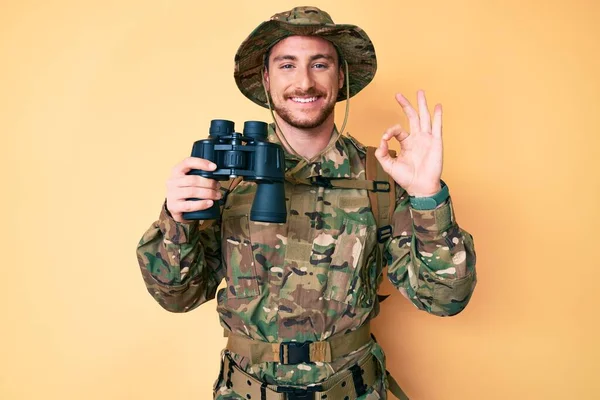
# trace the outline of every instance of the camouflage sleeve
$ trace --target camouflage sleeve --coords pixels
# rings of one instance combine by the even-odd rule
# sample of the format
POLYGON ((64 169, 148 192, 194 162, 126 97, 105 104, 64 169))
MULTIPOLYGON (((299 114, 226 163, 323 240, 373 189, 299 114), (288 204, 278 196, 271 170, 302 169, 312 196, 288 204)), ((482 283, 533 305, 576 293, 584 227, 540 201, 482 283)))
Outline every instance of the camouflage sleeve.
POLYGON ((172 219, 164 203, 159 218, 144 234, 137 247, 137 258, 148 291, 162 307, 171 312, 186 312, 215 297, 216 289, 223 277, 220 250, 220 229, 216 221, 208 221, 185 223, 179 223, 172 219))
POLYGON ((469 301, 476 284, 475 257, 473 238, 469 233, 459 228, 454 217, 452 202, 450 198, 434 210, 416 210, 411 208, 408 195, 401 188, 393 217, 393 235, 386 244, 385 249, 388 272, 388 277, 394 286, 407 298, 420 309, 439 316, 448 316, 457 314, 463 310, 469 301))

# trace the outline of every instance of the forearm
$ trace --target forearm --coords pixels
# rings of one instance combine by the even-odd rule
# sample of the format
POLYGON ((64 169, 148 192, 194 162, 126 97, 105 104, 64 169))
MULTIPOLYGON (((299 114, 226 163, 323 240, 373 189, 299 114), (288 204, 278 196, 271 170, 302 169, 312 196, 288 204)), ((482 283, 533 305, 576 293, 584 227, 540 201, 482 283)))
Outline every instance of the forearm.
POLYGON ((394 234, 387 244, 386 249, 389 279, 405 296, 419 308, 436 315, 453 315, 462 311, 469 301, 476 283, 475 256, 472 236, 467 232, 460 229, 455 220, 451 198, 434 210, 416 210, 411 208, 406 193, 398 202, 393 218, 394 234))
POLYGON ((200 225, 196 222, 185 224, 178 223, 171 218, 163 205, 159 219, 154 223, 143 236, 137 247, 137 255, 143 278, 149 292, 162 307, 173 312, 186 312, 213 298, 217 287, 222 277, 220 273, 221 266, 219 228, 212 222, 207 222, 200 225))

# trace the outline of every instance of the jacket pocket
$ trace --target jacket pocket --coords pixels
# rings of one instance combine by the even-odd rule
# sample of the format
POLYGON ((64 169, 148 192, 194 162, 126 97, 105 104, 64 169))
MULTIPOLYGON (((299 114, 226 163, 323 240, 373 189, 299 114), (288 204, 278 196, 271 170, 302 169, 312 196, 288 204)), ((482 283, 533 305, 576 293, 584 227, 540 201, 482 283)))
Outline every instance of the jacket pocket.
POLYGON ((370 280, 364 280, 363 269, 369 268, 369 265, 363 265, 367 250, 366 244, 372 242, 373 238, 374 228, 358 222, 350 218, 345 217, 338 234, 334 238, 334 247, 331 256, 331 261, 327 275, 327 285, 324 294, 324 298, 352 305, 356 305, 360 296, 363 296, 365 291, 370 291, 365 285, 371 285, 370 280))
POLYGON ((224 217, 222 224, 222 252, 227 270, 226 274, 227 290, 227 298, 245 298, 258 296, 260 293, 259 277, 256 272, 256 268, 249 231, 249 222, 247 214, 224 217))

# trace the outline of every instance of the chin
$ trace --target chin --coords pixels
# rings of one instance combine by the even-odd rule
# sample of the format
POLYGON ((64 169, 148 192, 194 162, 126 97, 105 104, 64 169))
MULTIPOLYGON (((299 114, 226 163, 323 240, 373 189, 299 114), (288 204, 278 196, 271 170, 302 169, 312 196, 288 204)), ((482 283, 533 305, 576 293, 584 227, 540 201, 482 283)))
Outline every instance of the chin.
POLYGON ((322 123, 303 122, 299 123, 294 122, 294 123, 289 124, 292 126, 299 129, 304 129, 308 130, 313 129, 319 127, 322 123))
POLYGON ((332 114, 332 110, 328 111, 328 110, 322 111, 313 117, 307 117, 303 114, 295 115, 287 109, 276 109, 277 114, 288 124, 293 127, 299 129, 313 129, 318 127, 325 123, 332 114))
POLYGON ((307 129, 313 129, 318 127, 322 125, 326 121, 328 116, 323 117, 317 117, 309 119, 297 119, 293 118, 289 119, 283 119, 290 125, 296 128, 307 129))

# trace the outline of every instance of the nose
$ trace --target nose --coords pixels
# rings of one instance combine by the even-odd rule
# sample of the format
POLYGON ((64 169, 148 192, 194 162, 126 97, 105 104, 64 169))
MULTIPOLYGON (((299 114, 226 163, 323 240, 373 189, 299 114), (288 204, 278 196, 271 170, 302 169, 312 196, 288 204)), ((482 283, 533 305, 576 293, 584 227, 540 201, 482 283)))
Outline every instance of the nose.
POLYGON ((305 92, 314 87, 314 81, 313 77, 311 73, 310 67, 306 68, 299 68, 296 85, 299 89, 305 92))

